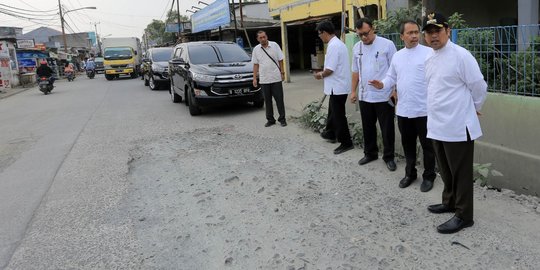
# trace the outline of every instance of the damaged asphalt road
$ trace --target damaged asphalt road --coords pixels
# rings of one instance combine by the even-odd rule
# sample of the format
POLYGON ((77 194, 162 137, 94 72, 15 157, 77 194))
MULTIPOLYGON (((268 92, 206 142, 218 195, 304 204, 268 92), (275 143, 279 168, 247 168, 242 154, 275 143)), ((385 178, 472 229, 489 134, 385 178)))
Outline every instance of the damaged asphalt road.
POLYGON ((439 202, 443 183, 438 178, 432 192, 420 193, 418 180, 405 190, 397 187, 405 164, 398 162, 397 172, 388 172, 381 160, 360 167, 356 163, 363 153, 359 148, 336 157, 332 152, 336 145, 323 142, 317 134, 304 130, 291 120, 289 126, 264 128, 264 111, 246 107, 215 110, 199 117, 191 117, 183 104, 172 104, 166 92, 148 91, 139 80, 100 82, 107 86, 95 92, 103 97, 67 156, 6 264, 7 269, 261 269, 447 269, 534 269, 540 257, 540 217, 537 198, 519 196, 476 187, 475 192, 475 225, 455 235, 439 235, 434 228, 451 215, 432 215, 426 209, 427 205, 439 202))

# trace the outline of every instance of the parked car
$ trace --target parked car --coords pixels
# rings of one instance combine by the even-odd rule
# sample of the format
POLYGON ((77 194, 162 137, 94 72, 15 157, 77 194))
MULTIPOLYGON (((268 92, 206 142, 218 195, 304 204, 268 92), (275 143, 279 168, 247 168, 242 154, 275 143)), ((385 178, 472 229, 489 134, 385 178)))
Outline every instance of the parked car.
POLYGON ((162 86, 169 87, 170 83, 168 73, 168 62, 171 58, 173 49, 172 47, 163 47, 161 48, 152 48, 147 51, 142 61, 141 70, 145 86, 149 86, 151 90, 155 90, 162 86))
POLYGON ((175 103, 185 101, 191 115, 197 115, 201 113, 201 107, 230 103, 243 103, 252 102, 255 107, 262 107, 264 102, 260 87, 253 87, 253 65, 247 53, 235 43, 220 41, 202 41, 178 44, 174 49, 173 58, 169 62, 170 81, 171 85, 170 90, 171 99, 175 103))
POLYGON ((94 61, 95 63, 95 70, 96 74, 103 73, 105 72, 104 65, 104 58, 102 57, 95 57, 94 61))

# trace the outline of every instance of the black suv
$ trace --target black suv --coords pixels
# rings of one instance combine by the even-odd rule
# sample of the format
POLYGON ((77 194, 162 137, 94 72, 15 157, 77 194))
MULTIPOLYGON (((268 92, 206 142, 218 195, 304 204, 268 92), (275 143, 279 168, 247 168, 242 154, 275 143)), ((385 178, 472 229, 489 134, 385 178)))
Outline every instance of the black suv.
POLYGON ((241 103, 252 102, 255 107, 262 107, 264 102, 260 87, 253 87, 253 65, 250 58, 243 49, 233 42, 213 41, 206 41, 202 42, 192 42, 179 44, 174 49, 173 58, 169 63, 170 81, 171 85, 170 90, 171 98, 174 103, 180 102, 184 99, 191 115, 197 115, 201 113, 201 107, 227 103, 241 103))
POLYGON ((173 49, 172 47, 164 47, 162 48, 151 48, 146 52, 146 56, 142 59, 141 71, 145 86, 149 86, 151 90, 156 90, 161 86, 165 86, 168 88, 169 84, 168 67, 168 62, 171 58, 173 49))

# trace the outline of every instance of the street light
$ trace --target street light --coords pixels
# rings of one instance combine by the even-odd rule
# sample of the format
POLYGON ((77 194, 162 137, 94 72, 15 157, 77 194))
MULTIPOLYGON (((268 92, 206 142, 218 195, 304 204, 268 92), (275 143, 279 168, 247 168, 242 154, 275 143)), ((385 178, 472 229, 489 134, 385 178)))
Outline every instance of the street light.
POLYGON ((71 12, 84 9, 98 9, 95 7, 83 7, 65 11, 64 13, 62 10, 62 8, 60 0, 58 0, 59 10, 59 14, 61 21, 62 34, 63 38, 64 47, 64 51, 66 54, 68 53, 67 48, 67 41, 65 33, 64 22, 64 15, 70 12, 71 12))
POLYGON ((187 9, 186 9, 186 12, 197 13, 191 10, 187 9))
POLYGON ((203 4, 207 6, 210 5, 202 1, 199 1, 198 4, 203 4))

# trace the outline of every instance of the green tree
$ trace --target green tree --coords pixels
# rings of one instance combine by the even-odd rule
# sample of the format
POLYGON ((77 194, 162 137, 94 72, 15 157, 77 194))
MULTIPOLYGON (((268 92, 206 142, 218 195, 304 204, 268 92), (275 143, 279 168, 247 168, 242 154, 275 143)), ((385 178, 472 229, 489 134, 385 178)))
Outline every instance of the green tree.
POLYGON ((412 7, 408 8, 400 8, 396 10, 388 13, 387 18, 373 21, 375 28, 379 34, 386 34, 399 33, 399 27, 402 22, 406 20, 414 20, 421 24, 421 18, 422 4, 420 0, 419 2, 412 7))
POLYGON ((148 40, 150 40, 159 44, 167 42, 174 40, 174 36, 169 34, 172 34, 170 33, 165 33, 165 24, 163 21, 154 19, 150 24, 148 24, 145 30, 148 40))

